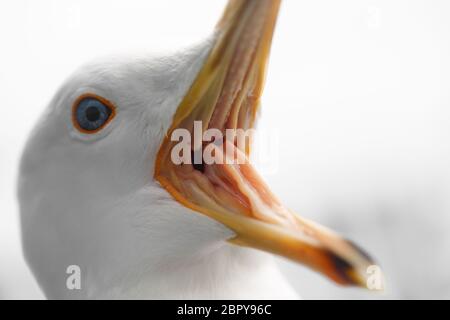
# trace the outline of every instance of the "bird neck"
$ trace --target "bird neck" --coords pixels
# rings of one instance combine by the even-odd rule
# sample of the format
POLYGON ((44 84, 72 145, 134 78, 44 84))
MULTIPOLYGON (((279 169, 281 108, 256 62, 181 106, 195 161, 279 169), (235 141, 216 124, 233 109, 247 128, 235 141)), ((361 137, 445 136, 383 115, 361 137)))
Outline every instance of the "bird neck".
POLYGON ((297 295, 285 280, 271 257, 267 254, 226 244, 221 249, 206 255, 186 259, 158 268, 140 279, 136 284, 125 290, 111 290, 109 298, 140 299, 298 299, 297 295))

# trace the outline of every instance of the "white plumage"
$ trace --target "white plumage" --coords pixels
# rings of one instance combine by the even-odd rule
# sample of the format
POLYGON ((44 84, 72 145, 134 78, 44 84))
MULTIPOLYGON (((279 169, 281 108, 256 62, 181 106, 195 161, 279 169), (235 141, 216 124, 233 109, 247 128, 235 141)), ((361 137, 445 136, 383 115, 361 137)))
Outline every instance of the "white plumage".
POLYGON ((163 56, 118 57, 106 58, 85 66, 68 79, 52 101, 31 135, 22 159, 19 188, 24 246, 26 258, 46 296, 50 298, 248 298, 295 297, 267 255, 224 243, 233 233, 217 222, 181 206, 153 180, 151 173, 159 145, 181 100, 197 74, 211 46, 211 39, 191 48, 163 56), (80 135, 70 123, 70 107, 78 95, 85 91, 107 96, 120 105, 120 112, 113 124, 98 136, 92 138, 80 135), (80 265, 82 272, 82 290, 66 290, 66 267, 73 264, 80 265))

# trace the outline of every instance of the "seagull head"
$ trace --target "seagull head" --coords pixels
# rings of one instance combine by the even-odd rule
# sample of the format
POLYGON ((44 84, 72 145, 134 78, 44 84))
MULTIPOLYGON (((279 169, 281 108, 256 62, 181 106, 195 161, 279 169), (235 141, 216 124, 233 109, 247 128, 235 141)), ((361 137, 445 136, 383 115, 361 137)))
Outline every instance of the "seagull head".
POLYGON ((191 281, 200 283, 213 276, 212 269, 219 270, 228 277, 239 272, 237 265, 246 264, 252 268, 260 268, 260 262, 252 265, 249 257, 259 250, 282 256, 314 269, 340 284, 365 286, 367 268, 373 264, 371 258, 356 246, 330 230, 299 216, 284 206, 263 181, 249 162, 250 147, 240 145, 236 136, 228 139, 226 132, 252 129, 257 115, 271 42, 280 2, 276 0, 231 0, 213 35, 199 44, 170 54, 117 57, 102 59, 84 66, 71 76, 56 94, 33 130, 22 157, 19 181, 19 191, 23 244, 25 256, 40 285, 48 297, 104 297, 123 296, 127 291, 141 292, 147 290, 142 284, 152 287, 154 297, 165 291, 172 280, 182 286, 191 281), (81 279, 81 290, 68 290, 69 266, 79 266, 81 279), (194 137, 181 148, 179 144, 184 133, 194 136, 197 128, 209 134, 198 139, 194 137), (207 153, 219 161, 211 162, 202 157, 207 153))

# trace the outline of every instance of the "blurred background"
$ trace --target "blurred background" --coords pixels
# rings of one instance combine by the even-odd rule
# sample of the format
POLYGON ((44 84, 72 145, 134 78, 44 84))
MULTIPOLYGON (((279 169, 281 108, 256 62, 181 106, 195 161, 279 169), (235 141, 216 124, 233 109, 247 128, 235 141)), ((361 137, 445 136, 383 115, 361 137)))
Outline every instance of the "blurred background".
MULTIPOLYGON (((445 0, 284 0, 275 39, 259 128, 277 138, 261 153, 270 155, 269 164, 262 163, 263 174, 274 191, 294 211, 334 228, 360 244, 375 256, 386 274, 386 290, 382 294, 340 288, 300 266, 279 260, 283 271, 304 298, 351 298, 374 299, 450 298, 450 186, 450 2, 445 0)), ((16 177, 20 154, 30 130, 60 84, 78 65, 101 55, 131 50, 160 51, 188 45, 203 38, 210 33, 225 4, 225 0, 39 0, 0 1, 0 93, 2 121, 0 128, 0 299, 44 298, 22 258, 16 195, 16 177)))

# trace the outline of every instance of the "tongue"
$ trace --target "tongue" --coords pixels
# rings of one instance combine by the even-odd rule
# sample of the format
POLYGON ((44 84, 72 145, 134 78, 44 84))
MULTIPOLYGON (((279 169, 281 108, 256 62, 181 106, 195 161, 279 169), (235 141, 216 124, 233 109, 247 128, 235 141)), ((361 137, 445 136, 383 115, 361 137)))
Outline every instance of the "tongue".
POLYGON ((270 190, 256 171, 251 164, 247 156, 231 142, 225 141, 225 153, 223 153, 222 148, 215 146, 214 150, 223 160, 222 164, 209 167, 205 174, 208 176, 212 173, 215 177, 219 171, 222 177, 226 181, 231 181, 236 188, 232 191, 234 195, 246 200, 249 207, 249 212, 250 216, 259 220, 270 223, 285 225, 295 223, 291 213, 282 206, 280 202, 270 190))

